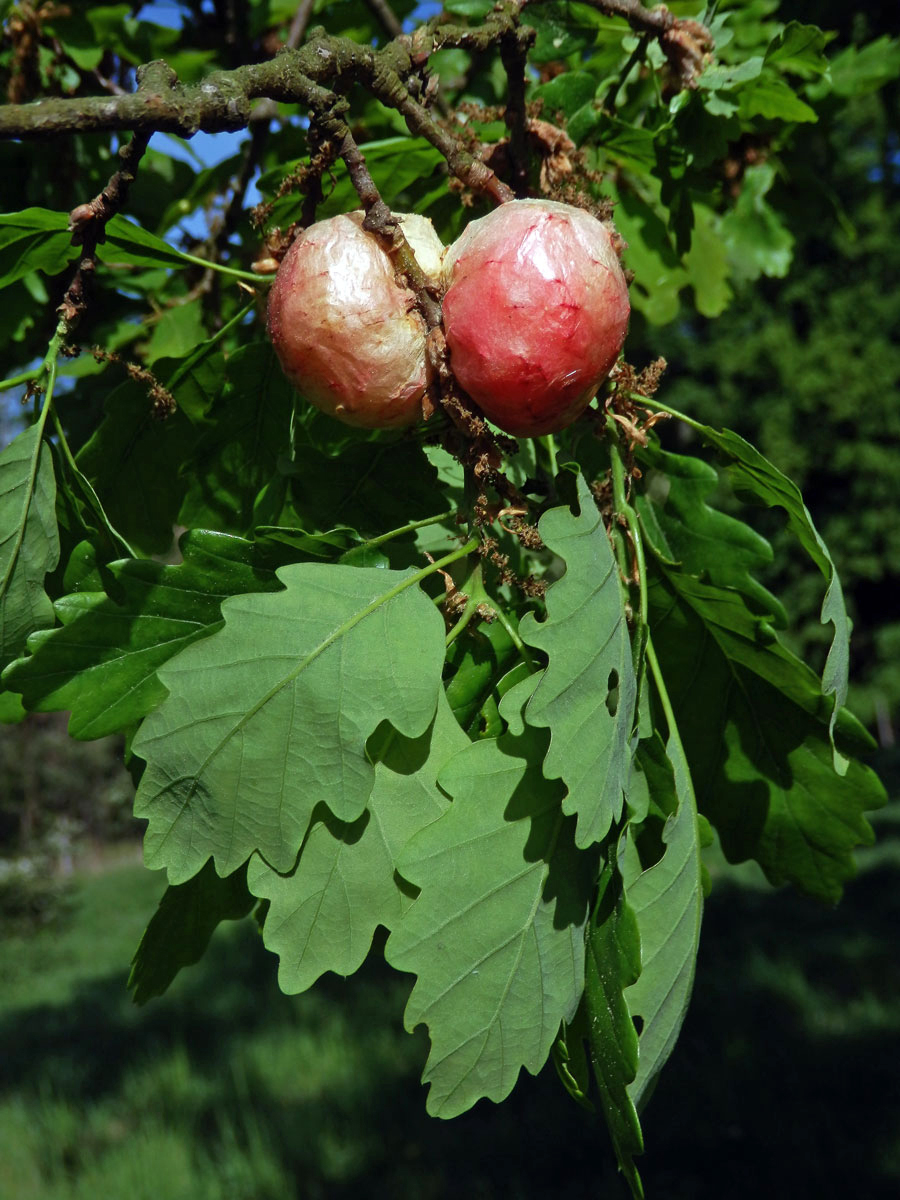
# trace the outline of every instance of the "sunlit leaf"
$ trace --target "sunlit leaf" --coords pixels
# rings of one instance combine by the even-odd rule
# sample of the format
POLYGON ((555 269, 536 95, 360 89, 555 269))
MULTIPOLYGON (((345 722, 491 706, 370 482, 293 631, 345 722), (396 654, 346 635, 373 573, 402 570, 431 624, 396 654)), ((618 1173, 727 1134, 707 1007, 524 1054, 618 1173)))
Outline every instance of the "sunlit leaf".
POLYGON ((181 538, 182 564, 166 565, 150 560, 129 560, 108 565, 108 594, 82 586, 53 605, 62 625, 29 638, 29 655, 11 666, 5 683, 22 694, 29 711, 70 710, 69 734, 78 739, 98 738, 123 729, 144 717, 167 694, 157 675, 158 668, 190 643, 213 632, 221 622, 221 603, 232 594, 281 590, 274 568, 289 561, 289 554, 270 549, 268 553, 243 540, 211 532, 191 532, 181 538))
POLYGON ((405 843, 444 812, 449 802, 435 784, 439 771, 453 754, 469 743, 440 696, 433 725, 418 738, 406 738, 389 727, 376 734, 369 746, 376 761, 374 786, 365 812, 354 823, 339 822, 322 808, 319 819, 314 819, 294 871, 284 876, 274 872, 258 854, 249 861, 248 884, 254 894, 270 901, 263 931, 264 943, 280 957, 279 984, 289 994, 306 990, 325 970, 346 976, 356 971, 368 952, 377 925, 393 929, 411 902, 396 871, 396 862, 405 843))
POLYGON ((720 229, 728 249, 729 257, 735 277, 747 281, 753 281, 761 275, 781 278, 786 275, 792 259, 794 239, 766 198, 775 178, 774 168, 767 162, 748 168, 744 175, 741 192, 734 206, 722 218, 720 229))
POLYGON ((50 451, 44 444, 40 427, 35 425, 18 435, 0 454, 0 669, 22 650, 28 635, 53 623, 53 606, 45 590, 45 577, 56 565, 59 555, 59 539, 55 513, 56 485, 50 451))
POLYGON ((641 743, 640 761, 653 801, 668 816, 661 836, 665 849, 660 859, 643 871, 636 855, 626 856, 623 867, 626 900, 637 922, 641 949, 641 971, 637 981, 626 989, 625 996, 631 1016, 640 1020, 637 1074, 627 1088, 637 1110, 641 1111, 675 1045, 690 999, 699 945, 703 900, 700 826, 690 773, 676 731, 664 748, 660 735, 641 743))
POLYGON ((405 736, 417 737, 430 725, 437 702, 444 646, 443 622, 410 573, 320 564, 299 564, 278 569, 283 592, 232 597, 223 604, 224 628, 182 651, 159 671, 169 696, 144 722, 132 748, 147 763, 135 801, 135 815, 148 820, 144 855, 149 866, 166 866, 172 883, 184 882, 212 855, 220 875, 230 874, 256 850, 278 871, 291 870, 317 804, 324 803, 339 820, 354 821, 363 813, 374 784, 374 769, 366 754, 366 740, 380 722, 387 719, 405 736))
MULTIPOLYGON (((511 1091, 522 1066, 535 1074, 545 1062, 562 1020, 572 1019, 581 995, 584 976, 583 938, 591 883, 584 859, 574 851, 573 822, 562 816, 560 785, 543 777, 540 767, 547 738, 543 731, 527 730, 473 743, 450 760, 438 780, 454 801, 444 815, 414 838, 400 859, 401 874, 423 890, 390 937, 385 954, 393 966, 418 976, 404 1017, 408 1029, 425 1022, 431 1036, 431 1051, 422 1080, 429 1083, 428 1111, 448 1118, 466 1110, 482 1096, 499 1102, 511 1091)), ((521 708, 522 689, 509 693, 500 711, 521 708)))
POLYGON ((567 506, 550 509, 540 520, 539 531, 547 547, 563 559, 566 574, 546 592, 547 618, 541 624, 529 613, 520 624, 522 640, 548 654, 549 664, 526 708, 527 723, 550 730, 550 743, 544 766, 546 777, 562 779, 568 791, 562 809, 578 818, 576 841, 582 847, 601 840, 622 811, 631 763, 630 740, 634 724, 637 693, 630 640, 617 564, 599 511, 587 483, 579 473, 577 483, 580 512, 575 516, 567 506))

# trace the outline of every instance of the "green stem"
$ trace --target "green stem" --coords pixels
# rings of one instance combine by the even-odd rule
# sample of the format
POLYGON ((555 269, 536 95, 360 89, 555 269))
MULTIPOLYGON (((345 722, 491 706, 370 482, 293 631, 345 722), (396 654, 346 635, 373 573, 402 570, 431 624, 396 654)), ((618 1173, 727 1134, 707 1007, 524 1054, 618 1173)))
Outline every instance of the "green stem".
POLYGON ((438 523, 453 516, 455 509, 427 518, 412 522, 371 539, 367 540, 361 544, 370 547, 376 547, 406 533, 438 523))
POLYGON ((222 340, 255 306, 256 301, 252 300, 225 324, 177 369, 166 383, 166 389, 172 391, 198 362, 202 360, 218 342, 222 340))
POLYGON ((182 251, 178 251, 179 257, 196 265, 239 279, 252 282, 258 285, 266 281, 266 277, 226 266, 182 251))
POLYGON ((466 556, 476 550, 479 544, 479 538, 473 537, 463 546, 417 572, 396 589, 398 591, 412 584, 417 583, 442 569, 446 566, 466 556))
POLYGON ((635 510, 627 500, 625 494, 624 466, 617 446, 613 443, 610 449, 615 510, 624 517, 631 536, 638 576, 639 596, 639 612, 641 625, 645 626, 647 622, 648 604, 646 581, 646 565, 639 522, 635 510))
POLYGON ((469 624, 476 613, 477 603, 470 598, 462 614, 459 619, 447 634, 445 643, 448 648, 465 629, 469 624))
POLYGON ((492 605, 497 616, 498 621, 507 633, 520 656, 533 672, 539 669, 536 661, 529 647, 524 644, 518 632, 503 610, 492 605))
POLYGON ((53 416, 54 426, 58 441, 58 447, 66 463, 88 506, 100 524, 114 548, 123 551, 129 559, 139 557, 125 538, 112 525, 93 486, 79 469, 69 446, 59 417, 54 409, 53 416))
POLYGON ((687 424, 701 433, 705 431, 706 426, 676 409, 662 403, 655 399, 648 402, 646 397, 635 394, 630 394, 629 398, 647 407, 648 403, 656 410, 664 412, 687 424))
POLYGON ((646 657, 668 728, 668 740, 676 746, 682 761, 687 762, 687 757, 684 750, 674 712, 652 639, 648 633, 646 640, 646 657))
POLYGON ((547 463, 547 469, 550 475, 551 480, 555 480, 558 473, 558 465, 556 445, 553 435, 546 435, 534 439, 537 450, 537 457, 540 462, 541 450, 543 450, 547 463))
POLYGON ((480 559, 474 566, 468 577, 459 589, 468 595, 468 599, 461 615, 446 637, 446 644, 448 648, 464 630, 476 614, 479 605, 488 602, 489 598, 483 586, 482 565, 480 559))
POLYGON ((23 372, 18 375, 0 382, 0 391, 8 390, 26 384, 35 379, 44 370, 44 362, 34 370, 23 372))
MULTIPOLYGON (((626 498, 624 465, 618 446, 618 436, 614 420, 608 416, 607 423, 611 436, 610 451, 611 471, 615 512, 623 517, 630 533, 638 579, 639 598, 638 617, 636 625, 635 671, 639 681, 643 670, 643 661, 648 633, 648 598, 646 576, 646 564, 640 527, 636 512, 626 498)), ((631 573, 631 566, 619 531, 614 527, 614 534, 621 556, 620 567, 624 559, 623 573, 627 581, 631 573)))

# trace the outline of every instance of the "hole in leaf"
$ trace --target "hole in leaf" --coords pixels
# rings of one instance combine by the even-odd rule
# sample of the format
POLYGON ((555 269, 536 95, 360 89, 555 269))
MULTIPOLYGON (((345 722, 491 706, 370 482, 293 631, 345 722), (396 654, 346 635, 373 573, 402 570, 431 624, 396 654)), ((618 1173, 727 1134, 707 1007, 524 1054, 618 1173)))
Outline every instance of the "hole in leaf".
POLYGON ((610 671, 607 683, 608 694, 606 700, 607 709, 611 716, 615 716, 617 711, 619 698, 619 677, 617 671, 614 669, 610 671))

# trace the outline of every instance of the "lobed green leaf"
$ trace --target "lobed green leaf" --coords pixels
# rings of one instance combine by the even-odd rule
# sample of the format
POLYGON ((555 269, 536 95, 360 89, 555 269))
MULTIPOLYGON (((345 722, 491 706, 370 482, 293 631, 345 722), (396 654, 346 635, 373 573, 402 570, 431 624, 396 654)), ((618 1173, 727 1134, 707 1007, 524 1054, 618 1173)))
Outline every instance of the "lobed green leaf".
POLYGON ((631 1090, 638 1071, 638 1037, 625 996, 626 989, 638 979, 641 968, 640 938, 636 919, 625 898, 623 881, 617 863, 619 838, 614 836, 606 846, 606 857, 599 877, 597 899, 587 931, 585 1002, 591 1058, 599 1093, 599 1100, 620 1167, 635 1200, 641 1200, 644 1190, 632 1159, 643 1152, 643 1137, 631 1090))
POLYGON ((197 962, 202 957, 217 926, 224 920, 238 920, 248 915, 256 901, 247 888, 246 871, 243 867, 225 878, 219 878, 211 862, 207 862, 196 875, 183 883, 168 887, 142 937, 133 959, 127 987, 132 990, 134 1003, 141 1005, 165 992, 180 970, 197 962))
POLYGON ((631 646, 617 564, 602 519, 588 485, 580 473, 577 478, 578 515, 563 505, 542 515, 538 528, 546 546, 565 561, 565 575, 546 592, 547 618, 542 624, 528 613, 519 624, 522 640, 548 654, 548 665, 525 709, 525 719, 530 725, 550 730, 550 743, 543 769, 548 779, 561 779, 567 788, 562 810, 578 817, 576 841, 581 848, 602 840, 613 822, 621 816, 631 768, 631 742, 637 696, 631 646))
POLYGON ((283 567, 276 572, 285 589, 274 594, 231 597, 222 605, 224 628, 183 651, 161 669, 160 678, 170 695, 145 721, 134 743, 134 752, 148 761, 135 800, 135 815, 148 819, 144 854, 149 867, 166 866, 172 884, 190 878, 211 855, 220 874, 230 874, 257 850, 276 871, 291 871, 317 805, 323 803, 340 820, 352 822, 363 813, 374 785, 374 769, 366 754, 366 739, 383 719, 407 737, 421 736, 435 715, 444 651, 443 621, 412 573, 314 563, 283 567))
POLYGON ((676 1043, 690 999, 698 953, 703 901, 703 874, 700 854, 701 832, 689 767, 676 732, 664 747, 658 732, 639 746, 638 760, 648 785, 652 802, 668 815, 662 834, 663 855, 644 871, 631 841, 622 865, 626 899, 638 926, 641 952, 641 970, 638 979, 624 991, 631 1017, 640 1019, 637 1072, 627 1089, 637 1111, 641 1111, 676 1043))
POLYGON ((375 759, 375 783, 365 812, 355 822, 340 822, 323 808, 313 821, 294 870, 285 876, 276 872, 257 854, 250 859, 247 882, 253 894, 270 901, 263 930, 264 943, 280 957, 279 984, 287 994, 305 991, 328 969, 346 977, 357 970, 368 952, 377 925, 393 930, 411 901, 395 867, 401 851, 410 838, 441 815, 449 803, 435 782, 442 767, 468 741, 453 717, 446 700, 441 694, 432 727, 416 739, 405 737, 389 726, 370 739, 370 751, 375 759))
MULTIPOLYGON (((832 903, 839 898, 844 881, 854 875, 852 848, 872 841, 872 831, 863 813, 884 803, 884 792, 874 773, 853 759, 843 777, 834 772, 828 724, 831 706, 812 671, 780 645, 771 629, 750 611, 739 594, 657 566, 650 574, 650 625, 685 750, 700 809, 716 827, 730 862, 754 857, 775 886, 789 881, 808 894, 832 903)), ((844 712, 837 725, 850 744, 866 745, 866 733, 844 712)))
POLYGON ((710 506, 706 501, 718 484, 718 472, 701 459, 667 452, 652 444, 640 453, 641 462, 650 468, 645 477, 646 488, 634 500, 644 531, 657 553, 686 572, 720 587, 733 588, 745 596, 754 610, 771 618, 780 626, 787 625, 787 615, 779 600, 758 582, 752 573, 768 567, 774 557, 768 542, 744 523, 710 506))
MULTIPOLYGON (((544 732, 527 729, 471 744, 451 759, 437 781, 454 799, 445 814, 414 837, 399 860, 401 874, 422 890, 386 943, 386 957, 393 966, 418 975, 404 1018, 408 1030, 423 1022, 430 1028, 431 1050, 422 1081, 429 1083, 428 1110, 434 1115, 452 1118, 484 1096, 499 1102, 512 1090, 521 1066, 536 1074, 545 1062, 562 1021, 572 1020, 582 992, 584 976, 583 939, 591 887, 589 856, 575 852, 573 823, 561 815, 561 785, 544 777, 540 768, 547 742, 544 732)), ((534 683, 528 679, 506 696, 500 710, 507 717, 518 710, 534 683)))
POLYGON ((704 440, 715 446, 731 460, 729 472, 736 487, 749 492, 770 507, 781 507, 787 515, 789 527, 826 580, 827 587, 821 610, 821 622, 833 624, 834 634, 822 676, 822 689, 825 695, 834 697, 829 729, 833 747, 835 770, 842 774, 846 767, 845 760, 834 743, 836 723, 840 712, 847 700, 849 671, 849 624, 840 581, 828 549, 816 528, 797 486, 747 441, 728 429, 720 431, 695 423, 704 440))
POLYGON ((32 636, 28 643, 29 654, 10 667, 4 683, 22 694, 27 710, 42 712, 70 710, 69 734, 84 741, 124 730, 147 715, 167 694, 156 671, 190 643, 211 633, 221 624, 221 604, 229 595, 280 590, 275 568, 297 558, 287 550, 264 549, 244 540, 217 533, 193 530, 181 538, 182 564, 169 565, 150 560, 125 560, 108 565, 107 592, 80 589, 56 601, 54 607, 61 626, 32 636))
POLYGON ((17 436, 0 454, 0 669, 22 652, 29 634, 53 624, 53 606, 45 590, 45 576, 56 566, 59 556, 59 538, 55 512, 56 486, 50 451, 44 443, 40 426, 35 424, 17 436))

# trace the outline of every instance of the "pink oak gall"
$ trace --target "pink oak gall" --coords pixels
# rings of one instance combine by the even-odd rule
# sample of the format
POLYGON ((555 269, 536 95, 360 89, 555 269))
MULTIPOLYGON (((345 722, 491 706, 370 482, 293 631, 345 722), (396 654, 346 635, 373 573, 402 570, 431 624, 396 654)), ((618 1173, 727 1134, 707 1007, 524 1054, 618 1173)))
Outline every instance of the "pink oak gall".
POLYGON ((522 200, 506 203, 483 218, 471 222, 445 255, 444 329, 454 376, 491 421, 512 436, 536 436, 560 431, 580 415, 614 365, 624 341, 630 310, 626 282, 607 227, 580 209, 546 200, 522 200))

